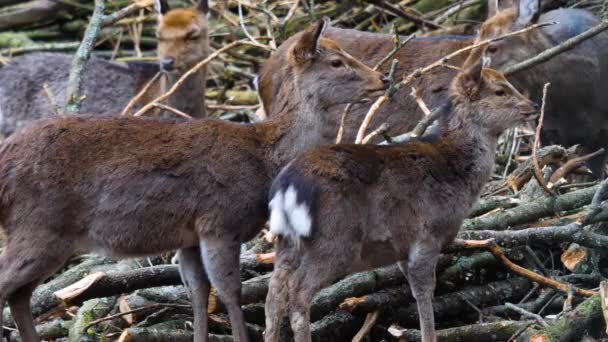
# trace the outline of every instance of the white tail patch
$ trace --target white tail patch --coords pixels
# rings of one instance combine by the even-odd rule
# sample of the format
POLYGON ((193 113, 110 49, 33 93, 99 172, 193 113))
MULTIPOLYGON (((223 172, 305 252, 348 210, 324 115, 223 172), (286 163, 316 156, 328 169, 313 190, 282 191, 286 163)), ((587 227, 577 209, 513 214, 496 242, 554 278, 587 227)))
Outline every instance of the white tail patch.
POLYGON ((312 221, 309 208, 306 203, 297 204, 297 190, 292 184, 285 190, 281 190, 277 191, 269 203, 270 211, 270 232, 276 235, 296 235, 299 237, 309 237, 311 233, 312 221))

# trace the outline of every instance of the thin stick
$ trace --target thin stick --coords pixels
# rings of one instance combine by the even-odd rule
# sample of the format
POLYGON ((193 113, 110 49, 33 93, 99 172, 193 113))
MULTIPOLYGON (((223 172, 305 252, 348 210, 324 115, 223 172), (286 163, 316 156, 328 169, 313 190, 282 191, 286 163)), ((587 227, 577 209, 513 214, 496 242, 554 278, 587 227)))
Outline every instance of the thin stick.
POLYGON ((96 40, 101 30, 104 15, 105 5, 105 0, 95 0, 95 8, 88 25, 85 31, 83 39, 73 59, 71 64, 67 87, 67 95, 65 111, 68 114, 76 114, 80 111, 81 101, 82 78, 86 62, 87 63, 96 40))
POLYGON ((138 0, 132 4, 121 9, 111 14, 104 16, 102 22, 102 26, 107 26, 112 24, 132 14, 137 12, 142 9, 149 7, 153 5, 153 0, 138 0))
POLYGON ((267 50, 270 48, 262 44, 254 43, 248 40, 238 40, 226 45, 222 48, 217 50, 211 54, 206 58, 197 64, 189 70, 183 75, 180 78, 167 92, 161 95, 146 105, 133 115, 136 116, 140 116, 155 106, 155 104, 165 100, 174 94, 177 90, 185 81, 189 77, 203 67, 210 63, 213 59, 217 58, 220 54, 225 52, 238 46, 245 45, 253 46, 267 50))
POLYGON ((578 44, 608 29, 608 21, 603 21, 602 23, 595 26, 574 37, 573 37, 554 47, 546 50, 529 59, 508 67, 504 71, 505 76, 507 76, 526 69, 538 64, 546 61, 560 53, 574 47, 578 44))
POLYGON ((360 342, 364 340, 365 338, 369 333, 375 324, 379 316, 379 311, 374 311, 376 312, 371 312, 367 314, 365 321, 363 325, 357 334, 353 337, 352 342, 360 342))
POLYGON ((154 106, 171 112, 177 115, 188 119, 192 119, 192 116, 189 115, 173 107, 160 103, 154 103, 154 106))
POLYGON ((43 85, 43 89, 45 93, 45 94, 49 100, 53 111, 55 115, 60 116, 62 115, 60 108, 52 91, 46 82, 43 85))
POLYGON ((166 303, 155 303, 157 304, 152 304, 128 311, 122 312, 115 314, 106 316, 96 320, 92 321, 84 327, 82 331, 86 331, 90 328, 100 323, 131 314, 158 308, 191 308, 191 305, 170 304, 166 303))
POLYGON ((371 132, 362 140, 361 144, 367 144, 373 139, 377 136, 383 134, 387 132, 390 126, 386 123, 382 123, 380 126, 371 132))
POLYGON ((239 22, 242 29, 244 33, 248 38, 248 39, 257 44, 260 44, 248 31, 245 25, 244 20, 242 8, 242 4, 240 0, 237 0, 238 6, 239 22))
POLYGON ((604 153, 604 148, 600 148, 600 149, 592 153, 579 157, 568 160, 566 163, 556 170, 550 178, 548 184, 547 184, 550 189, 554 188, 558 182, 569 174, 583 165, 586 161, 604 153))
POLYGON ((137 103, 144 94, 147 93, 151 86, 157 81, 161 74, 161 72, 157 72, 152 79, 149 80, 146 84, 128 103, 120 114, 122 116, 127 115, 130 110, 135 103, 137 103))
POLYGON ((360 126, 356 137, 355 144, 360 144, 364 139, 367 128, 376 114, 384 103, 394 94, 396 88, 393 87, 393 83, 394 75, 398 61, 399 60, 393 59, 388 77, 390 85, 383 95, 378 98, 370 108, 360 126))
POLYGON ((347 116, 351 109, 353 104, 349 102, 345 107, 341 115, 340 124, 337 135, 336 140, 336 144, 340 144, 342 142, 344 133, 345 121, 347 116))
POLYGON ((537 151, 540 144, 540 135, 543 123, 546 104, 546 98, 548 90, 550 83, 545 83, 543 90, 542 102, 540 116, 538 124, 536 129, 534 141, 532 149, 532 159, 533 167, 532 171, 534 176, 545 192, 551 196, 556 196, 555 192, 550 189, 546 183, 539 164, 537 151))
POLYGON ((416 87, 412 87, 412 90, 410 94, 413 98, 414 96, 415 101, 424 114, 426 116, 432 115, 431 114, 431 112, 426 104, 422 99, 419 94, 419 92, 416 87))
MULTIPOLYGON (((457 244, 458 244, 465 248, 475 249, 476 248, 482 248, 491 252, 495 257, 501 261, 511 270, 515 273, 540 284, 554 288, 565 293, 568 293, 569 285, 543 276, 529 270, 514 263, 505 256, 504 252, 492 238, 487 240, 457 240, 457 244)), ((575 286, 574 290, 578 295, 585 296, 592 296, 598 293, 595 291, 577 288, 575 286)))

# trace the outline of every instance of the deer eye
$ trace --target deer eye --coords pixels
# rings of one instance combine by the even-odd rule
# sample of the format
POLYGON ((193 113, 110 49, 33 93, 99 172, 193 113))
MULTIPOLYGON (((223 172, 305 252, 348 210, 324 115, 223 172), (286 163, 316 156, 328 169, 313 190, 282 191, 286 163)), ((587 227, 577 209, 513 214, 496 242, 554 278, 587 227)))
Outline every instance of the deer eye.
POLYGON ((495 91, 495 95, 499 96, 503 96, 505 95, 505 91, 502 89, 497 90, 495 91))
POLYGON ((331 66, 335 68, 338 68, 343 66, 344 65, 342 61, 338 59, 336 59, 331 61, 331 66))
POLYGON ((497 46, 493 45, 489 45, 491 46, 488 46, 487 51, 490 53, 496 53, 498 49, 497 46))

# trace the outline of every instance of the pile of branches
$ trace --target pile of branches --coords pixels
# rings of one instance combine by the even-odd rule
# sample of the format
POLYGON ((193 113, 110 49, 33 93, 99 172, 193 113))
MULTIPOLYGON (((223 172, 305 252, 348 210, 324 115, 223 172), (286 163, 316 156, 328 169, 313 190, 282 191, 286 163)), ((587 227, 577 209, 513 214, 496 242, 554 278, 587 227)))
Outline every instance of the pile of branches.
MULTIPOLYGON (((440 341, 575 341, 604 337, 608 285, 601 283, 608 274, 606 261, 608 209, 603 202, 608 198, 608 181, 576 182, 588 178, 584 162, 596 155, 579 156, 576 147, 547 146, 536 151, 534 133, 519 128, 506 134, 497 153, 496 174, 463 226, 456 242, 443 253, 437 271, 437 288, 434 306, 440 341)), ((117 261, 91 255, 75 257, 60 273, 36 290, 32 300, 39 335, 46 340, 69 341, 192 341, 192 310, 176 266, 169 253, 155 258, 117 261)), ((443 0, 366 1, 294 1, 216 1, 212 7, 210 30, 213 48, 217 49, 244 38, 275 49, 285 39, 322 16, 331 16, 335 25, 377 32, 390 32, 394 27, 401 34, 429 35, 455 33, 473 33, 485 14, 484 0, 453 1, 443 0)), ((418 341, 416 304, 399 268, 394 265, 370 271, 354 274, 321 291, 313 301, 311 317, 314 322, 312 332, 314 341, 418 341)), ((78 0, 35 1, 0 0, 0 56, 4 59, 34 51, 51 50, 76 51, 94 7, 78 0)), ((255 120, 254 112, 260 104, 251 83, 268 54, 262 49, 240 46, 212 61, 207 97, 212 111, 225 117, 255 120)), ((149 8, 150 1, 127 2, 116 0, 107 5, 103 25, 94 53, 119 61, 155 59, 154 14, 149 8)), ((272 244, 262 232, 256 239, 244 245, 241 260, 243 310, 253 341, 263 341, 264 302, 272 269, 272 244)), ((209 302, 211 341, 231 341, 229 321, 222 302, 212 290, 209 302)), ((583 1, 579 4, 600 14, 607 8, 602 1, 583 1)), ((577 4, 573 1, 543 1, 544 9, 577 4)), ((5 322, 11 322, 9 311, 4 309, 5 322)), ((8 327, 10 334, 18 338, 14 327, 8 327)), ((172 6, 187 5, 176 1, 172 6)))

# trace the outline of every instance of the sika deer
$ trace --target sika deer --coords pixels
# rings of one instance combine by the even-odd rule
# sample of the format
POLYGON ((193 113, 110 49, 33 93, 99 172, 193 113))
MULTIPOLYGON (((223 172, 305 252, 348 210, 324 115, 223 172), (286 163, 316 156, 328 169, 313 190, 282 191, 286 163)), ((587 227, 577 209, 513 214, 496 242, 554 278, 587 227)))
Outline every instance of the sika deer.
POLYGON ((195 321, 195 341, 207 341, 207 299, 211 283, 228 309, 235 341, 248 341, 240 304, 239 256, 241 243, 253 237, 268 219, 267 196, 271 180, 283 165, 305 149, 323 143, 319 133, 327 120, 326 107, 382 94, 387 85, 382 75, 372 70, 342 51, 334 41, 320 37, 324 24, 320 23, 307 31, 292 45, 287 65, 296 82, 281 90, 281 96, 289 98, 283 111, 264 123, 245 125, 210 119, 185 122, 162 119, 125 117, 113 118, 75 117, 40 120, 7 139, 0 147, 0 222, 8 241, 0 257, 0 303, 8 302, 24 342, 37 341, 29 303, 33 288, 61 267, 72 254, 78 251, 94 251, 119 257, 146 255, 180 249, 180 267, 183 278, 191 292, 195 321))
POLYGON ((432 299, 435 286, 435 267, 441 249, 452 241, 492 170, 498 137, 503 131, 527 119, 536 111, 536 105, 523 96, 497 71, 482 68, 480 63, 456 77, 451 86, 449 102, 443 106, 436 133, 421 140, 390 146, 356 145, 337 145, 318 148, 305 153, 288 164, 273 182, 270 195, 270 230, 278 236, 276 261, 266 301, 266 342, 277 342, 281 319, 288 309, 292 329, 297 342, 310 341, 310 304, 316 291, 351 272, 397 262, 407 278, 418 305, 423 342, 435 341, 432 299))
MULTIPOLYGON (((399 61, 395 75, 397 79, 431 63, 450 53, 473 43, 474 37, 466 36, 446 36, 442 37, 414 38, 393 57, 399 61)), ((394 48, 393 35, 364 32, 351 29, 331 28, 327 30, 326 35, 337 42, 346 51, 369 66, 374 66, 394 48)), ((266 113, 270 117, 283 107, 282 98, 276 95, 282 84, 291 77, 282 67, 285 63, 289 45, 299 37, 295 35, 282 44, 265 64, 259 76, 259 92, 266 113)), ((389 123, 391 132, 403 133, 411 130, 423 115, 413 99, 409 94, 412 89, 408 87, 393 96, 392 100, 381 108, 369 127, 374 128, 385 122, 389 123)), ((426 75, 414 84, 431 109, 441 104, 447 95, 450 82, 457 73, 451 69, 441 68, 426 75)), ((343 142, 353 142, 359 127, 370 106, 369 104, 354 105, 347 117, 343 142)), ((323 129, 323 136, 329 140, 335 140, 344 106, 330 108, 332 121, 323 129)), ((455 65, 462 65, 467 55, 466 54, 449 62, 455 65)), ((389 61, 378 70, 386 74, 390 66, 389 61)))
MULTIPOLYGON (((42 117, 46 113, 51 114, 51 103, 48 97, 44 94, 43 85, 47 83, 59 105, 64 108, 68 75, 73 56, 68 54, 50 53, 36 53, 12 59, 8 65, 0 69, 0 134, 7 136, 18 130, 28 122, 42 117)), ((142 100, 148 101, 164 92, 166 88, 209 53, 206 14, 208 10, 206 0, 200 0, 197 7, 170 10, 165 1, 158 2, 156 6, 159 12, 158 25, 158 62, 166 72, 169 85, 154 86, 142 100)), ((125 106, 159 70, 159 66, 149 63, 129 63, 125 66, 94 57, 88 61, 83 78, 83 94, 87 96, 82 105, 82 112, 99 114, 120 113, 125 106)), ((204 67, 198 74, 191 77, 169 100, 169 105, 197 118, 206 117, 204 98, 205 82, 205 72, 204 67)))
MULTIPOLYGON (((608 97, 604 95, 608 84, 608 32, 603 32, 567 51, 529 69, 514 74, 508 77, 516 87, 529 91, 533 100, 539 102, 542 97, 542 90, 544 83, 551 82, 546 105, 546 117, 543 128, 542 141, 547 144, 561 144, 566 146, 580 144, 588 153, 608 145, 608 97)), ((481 52, 492 59, 492 67, 499 70, 532 57, 546 49, 553 47, 600 23, 600 20, 587 11, 576 9, 556 9, 540 15, 540 0, 521 0, 519 6, 514 6, 496 13, 482 25, 478 40, 484 40, 517 30, 536 22, 556 22, 557 24, 544 27, 498 41, 486 46, 481 52)), ((608 152, 602 158, 595 158, 590 164, 592 171, 601 177, 603 166, 608 158, 608 152)), ((472 51, 470 59, 474 63, 480 51, 472 51)))

